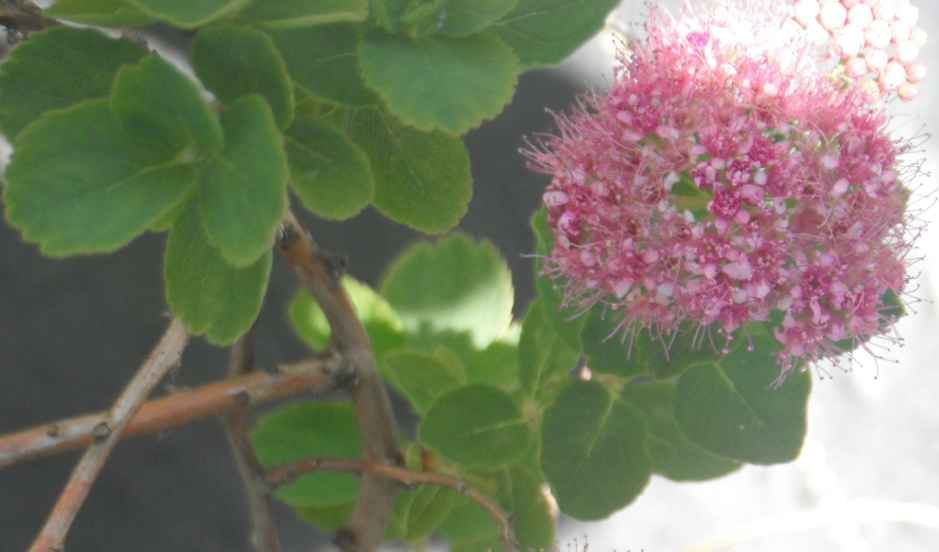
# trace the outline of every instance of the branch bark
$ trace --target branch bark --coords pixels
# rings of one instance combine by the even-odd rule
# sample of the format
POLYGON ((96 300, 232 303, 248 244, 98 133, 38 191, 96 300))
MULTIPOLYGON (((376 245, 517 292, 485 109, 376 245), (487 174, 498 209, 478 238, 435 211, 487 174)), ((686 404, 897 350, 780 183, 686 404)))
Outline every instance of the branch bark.
POLYGON ((61 24, 59 21, 45 16, 42 10, 29 0, 0 0, 0 26, 6 27, 9 32, 21 34, 24 38, 32 32, 42 30, 48 27, 61 24))
MULTIPOLYGON (((230 410, 245 399, 249 405, 281 398, 302 392, 325 392, 336 388, 341 362, 337 356, 325 356, 277 367, 277 373, 257 372, 174 393, 145 403, 124 431, 124 436, 161 431, 195 420, 230 410)), ((94 441, 93 430, 108 420, 108 412, 100 412, 37 426, 18 432, 0 436, 0 469, 13 464, 90 445, 94 441)))
MULTIPOLYGON (((280 547, 274 516, 273 495, 267 481, 265 471, 250 440, 247 418, 248 396, 240 395, 233 409, 223 417, 225 428, 248 492, 252 516, 252 538, 255 550, 259 552, 280 552, 280 547)), ((228 374, 230 378, 252 372, 254 368, 254 325, 231 348, 228 374)))
MULTIPOLYGON (((341 284, 345 263, 344 259, 319 248, 293 214, 288 211, 278 239, 278 246, 301 282, 321 307, 330 325, 331 331, 330 349, 339 354, 348 365, 352 379, 349 387, 352 401, 363 438, 363 446, 367 459, 394 466, 404 464, 397 438, 397 429, 387 393, 378 373, 368 336, 341 284)), ((381 542, 399 483, 394 479, 374 471, 364 474, 361 490, 348 528, 338 534, 337 543, 344 552, 374 552, 381 542)))
POLYGON ((95 440, 80 460, 41 532, 30 548, 30 552, 50 552, 63 550, 65 537, 79 509, 108 456, 147 397, 167 371, 178 364, 183 350, 188 342, 189 335, 180 319, 173 319, 161 340, 116 402, 105 420, 94 428, 95 440))
POLYGON ((342 458, 316 457, 272 467, 268 471, 268 481, 273 487, 289 483, 297 477, 308 472, 318 470, 340 471, 360 475, 380 475, 409 487, 420 484, 436 485, 452 488, 470 497, 486 510, 500 528, 500 536, 506 544, 506 550, 513 550, 516 545, 511 529, 509 518, 495 500, 465 482, 462 478, 442 473, 412 470, 407 468, 389 465, 373 460, 342 458))

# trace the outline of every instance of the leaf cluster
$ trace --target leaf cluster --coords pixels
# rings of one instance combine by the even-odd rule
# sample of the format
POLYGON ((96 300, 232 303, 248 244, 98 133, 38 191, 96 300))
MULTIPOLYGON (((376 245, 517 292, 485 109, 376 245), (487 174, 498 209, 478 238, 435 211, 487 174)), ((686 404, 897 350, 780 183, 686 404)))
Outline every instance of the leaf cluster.
MULTIPOLYGON (((548 306, 558 292, 547 282, 519 325, 511 321, 513 294, 507 265, 490 244, 458 234, 412 246, 391 266, 378 291, 347 277, 344 283, 369 333, 382 374, 421 417, 415 440, 401 437, 409 467, 459 475, 497 500, 513 517, 515 534, 522 549, 549 549, 554 542, 548 487, 562 513, 583 520, 603 519, 635 500, 654 473, 676 481, 701 481, 722 476, 750 463, 763 465, 791 461, 798 454, 805 434, 809 373, 792 373, 779 387, 772 386, 779 373, 774 357, 781 344, 760 324, 750 324, 723 354, 694 344, 691 336, 680 336, 669 348, 641 333, 630 346, 615 336, 615 319, 591 311, 580 316, 548 306)), ((404 540, 419 548, 435 528, 459 551, 499 549, 499 528, 479 505, 453 490, 424 487, 400 495, 386 538, 404 540)), ((265 463, 336 453, 339 441, 353 443, 358 433, 353 423, 332 425, 331 436, 315 434, 321 410, 343 409, 352 420, 349 405, 308 404, 289 408, 265 419, 253 437, 265 463), (303 433, 299 412, 306 412, 310 433, 303 433)), ((328 530, 343 524, 352 509, 356 490, 313 487, 311 475, 280 494, 307 519, 328 530)), ((290 315, 298 334, 315 348, 329 343, 329 327, 319 307, 303 292, 294 301, 290 315)), ((533 223, 540 241, 551 238, 540 212, 533 223)), ((351 446, 341 452, 355 457, 360 452, 351 446)))

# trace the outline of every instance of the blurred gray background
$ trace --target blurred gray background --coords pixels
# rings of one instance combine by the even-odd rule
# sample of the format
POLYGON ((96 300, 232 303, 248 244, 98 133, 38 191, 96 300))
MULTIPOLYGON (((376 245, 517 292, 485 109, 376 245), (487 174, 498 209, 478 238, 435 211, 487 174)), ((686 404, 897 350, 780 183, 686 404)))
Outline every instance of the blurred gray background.
MULTIPOLYGON (((706 550, 848 552, 939 551, 939 369, 939 329, 935 299, 939 297, 939 259, 929 257, 912 269, 919 272, 916 313, 899 323, 907 346, 885 353, 894 363, 862 358, 851 374, 832 369, 833 380, 817 381, 810 403, 810 432, 802 457, 792 465, 748 468, 711 483, 677 484, 656 477, 634 504, 605 522, 584 524, 562 519, 557 537, 562 550, 576 538, 582 547, 586 534, 592 552, 702 552, 706 550)), ((5 433, 60 418, 107 409, 168 324, 161 277, 165 235, 146 234, 117 254, 59 260, 44 258, 5 223, 0 223, 0 432, 5 433)), ((133 437, 119 444, 79 514, 66 545, 70 552, 101 551, 248 552, 248 514, 240 479, 219 421, 209 418, 156 436, 133 437)), ((611 79, 613 36, 604 33, 558 68, 523 74, 514 101, 501 116, 466 135, 475 180, 473 201, 459 228, 476 237, 491 239, 510 263, 517 293, 515 313, 521 315, 533 295, 531 253, 534 241, 526 222, 539 203, 546 178, 527 170, 517 151, 526 136, 553 128, 545 109, 565 110, 588 81, 601 88, 611 79)), ((79 454, 75 452, 0 469, 0 552, 25 550, 43 523, 79 454)), ((350 256, 349 273, 375 286, 388 262, 418 235, 369 209, 351 222, 331 223, 301 214, 320 244, 350 256)), ((276 260, 258 331, 258 355, 261 366, 300 358, 308 353, 287 325, 285 308, 298 286, 280 259, 276 260)), ((939 69, 934 68, 916 102, 891 105, 900 134, 911 136, 923 126, 939 129, 939 69)), ((194 339, 173 384, 194 386, 224 377, 225 351, 194 339)), ((284 506, 277 508, 285 552, 329 549, 323 537, 284 506)), ((920 24, 932 37, 920 56, 927 64, 939 58, 939 3, 920 0, 920 24)), ((647 11, 639 2, 627 0, 616 15, 623 29, 647 11)), ((935 231, 921 239, 916 257, 938 250, 935 231)), ((181 39, 157 28, 154 41, 163 40, 170 51, 181 39)), ((937 144, 926 143, 927 169, 935 173, 937 144)), ((663 2, 674 14, 681 1, 663 2)), ((935 190, 935 180, 924 177, 925 188, 935 190)), ((935 208, 921 216, 939 219, 935 208)))

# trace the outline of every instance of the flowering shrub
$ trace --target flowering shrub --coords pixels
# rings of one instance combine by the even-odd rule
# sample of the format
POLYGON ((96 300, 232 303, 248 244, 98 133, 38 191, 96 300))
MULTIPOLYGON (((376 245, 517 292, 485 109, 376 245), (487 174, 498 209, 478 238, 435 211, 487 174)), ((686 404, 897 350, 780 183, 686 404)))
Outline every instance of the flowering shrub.
MULTIPOLYGON (((690 8, 678 19, 655 7, 646 25, 649 37, 619 54, 620 65, 609 93, 588 95, 572 116, 557 115, 560 134, 526 151, 534 167, 554 176, 544 199, 556 241, 543 269, 553 278, 564 278, 565 302, 582 310, 600 302, 622 320, 617 329, 631 334, 643 327, 665 341, 686 322, 698 330, 713 327, 729 341, 734 331, 748 320, 775 321, 774 335, 784 346, 777 356, 784 376, 798 359, 816 360, 848 350, 889 328, 895 314, 887 311, 907 282, 903 258, 911 247, 905 211, 909 193, 903 182, 916 174, 916 167, 904 167, 899 157, 908 147, 888 135, 882 105, 872 105, 865 83, 832 77, 832 63, 817 49, 816 22, 805 25, 807 0, 793 8, 777 0, 718 1, 706 7, 690 8)), ((895 89, 886 68, 877 80, 885 90, 895 89)), ((828 29, 838 28, 825 18, 834 2, 817 14, 828 29)))

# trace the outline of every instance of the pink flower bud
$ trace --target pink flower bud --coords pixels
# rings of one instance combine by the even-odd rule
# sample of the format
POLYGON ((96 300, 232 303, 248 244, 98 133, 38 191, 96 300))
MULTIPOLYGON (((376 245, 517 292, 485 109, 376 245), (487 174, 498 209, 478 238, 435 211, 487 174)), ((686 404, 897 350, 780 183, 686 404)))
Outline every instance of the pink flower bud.
POLYGON ((875 19, 888 23, 892 22, 895 18, 895 13, 894 8, 889 2, 882 1, 873 8, 875 19))
POLYGON ((881 20, 875 20, 870 25, 865 35, 867 45, 876 49, 885 49, 890 43, 892 36, 889 24, 881 20))
POLYGON ((916 24, 918 20, 919 12, 918 8, 908 3, 906 3, 896 12, 896 19, 902 21, 912 26, 916 24))
POLYGON ((837 2, 833 2, 821 7, 819 16, 819 20, 823 27, 830 31, 834 31, 842 28, 847 18, 847 11, 844 6, 837 2))
POLYGON ((920 48, 915 42, 909 40, 898 44, 895 50, 895 58, 904 66, 909 66, 916 58, 919 52, 920 48))
POLYGON ((864 58, 866 62, 869 72, 878 73, 882 71, 886 66, 889 60, 887 54, 882 50, 872 50, 864 54, 864 58))
POLYGON ((911 63, 906 67, 907 73, 907 80, 911 83, 918 83, 925 78, 927 71, 927 67, 923 62, 916 60, 911 63))
POLYGON ((848 22, 851 24, 856 25, 864 29, 868 27, 873 22, 873 12, 870 7, 863 4, 857 4, 848 11, 848 22))
POLYGON ((798 0, 794 7, 794 15, 796 20, 806 28, 810 23, 815 21, 820 11, 819 3, 815 0, 798 0))
POLYGON ((883 91, 894 91, 901 85, 906 82, 907 76, 905 68, 898 61, 890 61, 880 75, 880 83, 883 91))
POLYGON ((858 54, 860 50, 864 45, 865 41, 864 33, 861 27, 852 24, 848 24, 842 29, 841 33, 836 36, 835 41, 840 53, 842 59, 846 59, 855 58, 858 54))
POLYGON ((910 24, 903 21, 895 20, 890 25, 892 42, 897 43, 901 43, 908 40, 910 36, 911 26, 910 24))
POLYGON ((867 63, 863 58, 856 57, 849 60, 845 65, 845 73, 849 78, 858 79, 862 77, 868 73, 868 68, 867 63))
POLYGON ((921 28, 917 27, 912 27, 910 35, 910 40, 914 41, 918 45, 922 48, 925 44, 927 39, 927 34, 925 30, 921 28))
POLYGON ((911 101, 920 95, 920 85, 908 81, 898 87, 897 93, 901 100, 906 101, 911 101))

